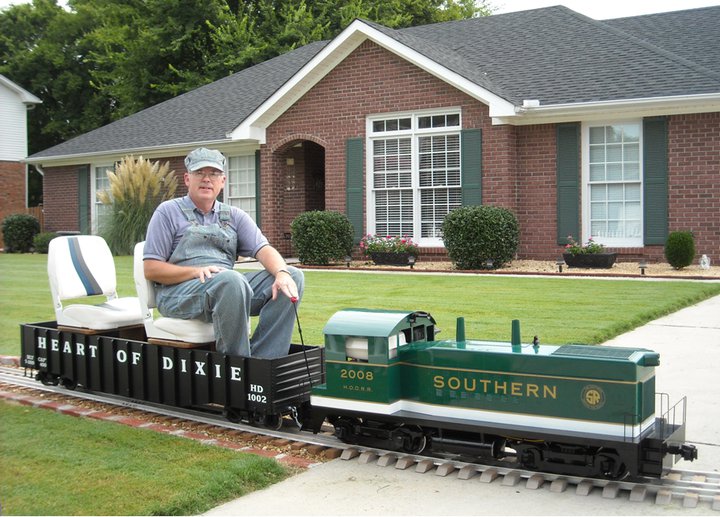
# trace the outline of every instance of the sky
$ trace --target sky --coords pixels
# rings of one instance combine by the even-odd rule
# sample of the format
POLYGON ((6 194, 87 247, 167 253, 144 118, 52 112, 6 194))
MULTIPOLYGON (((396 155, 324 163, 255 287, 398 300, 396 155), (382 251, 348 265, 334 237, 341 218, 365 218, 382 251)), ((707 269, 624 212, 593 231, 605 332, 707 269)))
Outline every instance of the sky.
MULTIPOLYGON (((563 5, 577 12, 598 20, 678 10, 720 5, 719 0, 609 0, 489 0, 490 4, 498 8, 497 13, 512 12, 556 5, 563 5)), ((0 9, 12 4, 29 3, 32 0, 0 0, 0 9)))

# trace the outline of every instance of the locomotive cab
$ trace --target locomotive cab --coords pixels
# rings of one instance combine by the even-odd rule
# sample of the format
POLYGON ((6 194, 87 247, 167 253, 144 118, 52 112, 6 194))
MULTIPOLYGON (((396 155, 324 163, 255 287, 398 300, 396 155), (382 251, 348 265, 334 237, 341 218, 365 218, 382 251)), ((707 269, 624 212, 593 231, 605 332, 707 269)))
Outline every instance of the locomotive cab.
POLYGON ((392 311, 372 311, 364 309, 346 309, 333 315, 324 328, 326 363, 326 384, 315 387, 313 405, 316 399, 321 406, 333 406, 335 401, 350 399, 389 404, 401 396, 401 371, 398 364, 404 350, 412 344, 432 340, 436 331, 435 322, 431 315, 424 312, 392 311))

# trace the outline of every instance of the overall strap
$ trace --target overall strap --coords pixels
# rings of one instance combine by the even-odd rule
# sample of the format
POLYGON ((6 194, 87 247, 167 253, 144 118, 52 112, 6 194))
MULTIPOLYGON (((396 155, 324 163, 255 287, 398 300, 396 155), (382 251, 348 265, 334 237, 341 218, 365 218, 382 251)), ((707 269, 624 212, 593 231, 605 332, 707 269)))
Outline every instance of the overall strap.
POLYGON ((198 222, 193 208, 189 208, 184 206, 181 199, 176 199, 175 201, 182 212, 185 216, 188 221, 192 224, 197 224, 198 222))
POLYGON ((227 225, 231 220, 231 207, 225 203, 219 202, 219 219, 220 223, 227 225))

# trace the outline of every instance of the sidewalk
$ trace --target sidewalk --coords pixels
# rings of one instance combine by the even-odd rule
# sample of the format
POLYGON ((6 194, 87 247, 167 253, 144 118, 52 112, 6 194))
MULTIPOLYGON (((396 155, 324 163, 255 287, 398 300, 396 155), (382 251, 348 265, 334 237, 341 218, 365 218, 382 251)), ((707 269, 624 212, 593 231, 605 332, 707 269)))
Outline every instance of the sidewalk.
MULTIPOLYGON (((513 487, 502 485, 499 480, 489 484, 480 482, 477 476, 469 480, 458 480, 455 473, 441 478, 432 470, 425 474, 404 470, 338 459, 316 467, 275 485, 213 509, 207 515, 651 515, 720 515, 703 501, 695 508, 683 508, 680 501, 674 500, 670 506, 656 506, 651 499, 641 502, 629 502, 626 494, 614 499, 603 499, 598 488, 586 497, 576 495, 573 488, 561 493, 551 493, 547 484, 536 490, 527 489, 522 483, 513 487)), ((720 369, 720 295, 659 319, 609 341, 606 345, 650 348, 660 353, 661 363, 657 370, 657 390, 669 393, 672 404, 683 396, 688 396, 687 439, 698 447, 698 461, 678 464, 680 468, 704 471, 720 471, 720 409, 717 402, 718 388, 717 374, 720 369)))

